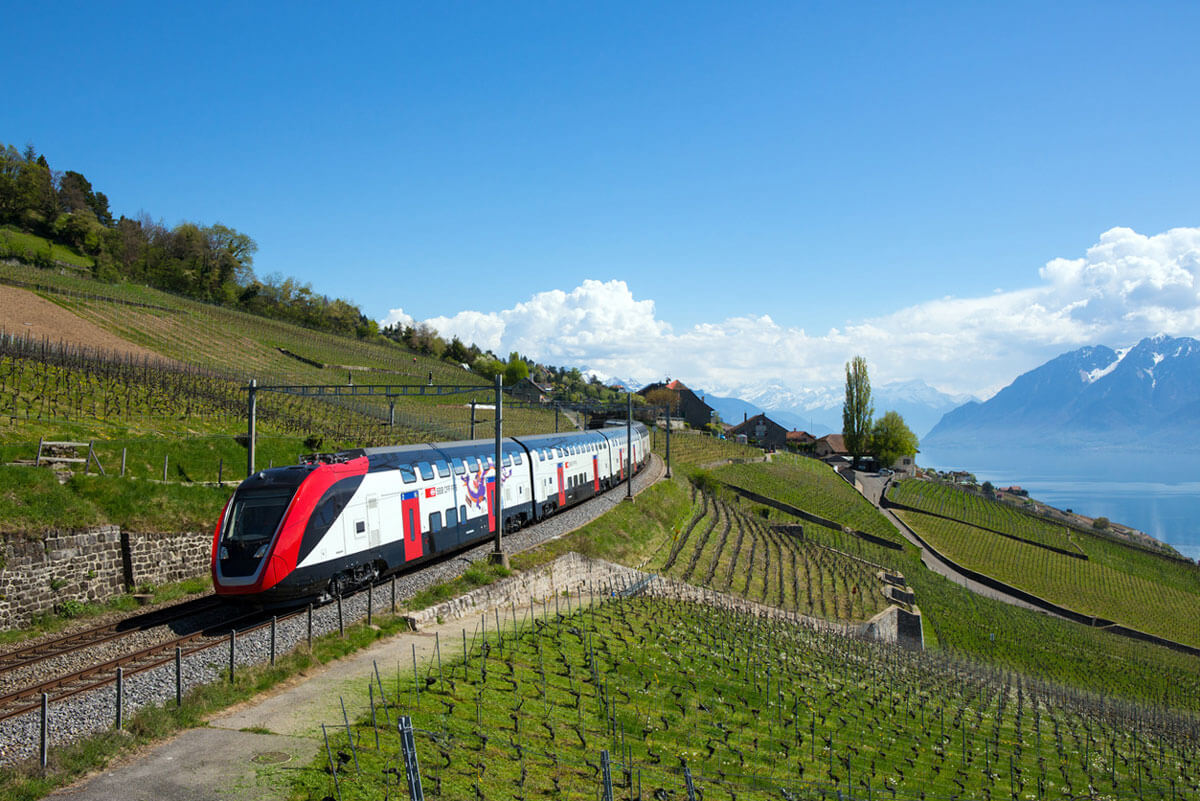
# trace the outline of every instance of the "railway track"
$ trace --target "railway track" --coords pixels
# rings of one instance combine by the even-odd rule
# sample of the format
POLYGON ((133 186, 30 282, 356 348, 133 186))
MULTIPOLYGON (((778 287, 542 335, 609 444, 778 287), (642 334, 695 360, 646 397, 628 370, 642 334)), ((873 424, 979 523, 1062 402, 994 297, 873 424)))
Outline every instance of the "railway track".
MULTIPOLYGON (((0 654, 0 683, 17 671, 51 676, 0 692, 0 722, 39 709, 43 692, 52 704, 112 684, 118 667, 126 677, 175 661, 177 650, 184 657, 228 643, 231 631, 244 635, 308 613, 305 606, 274 617, 269 611, 257 609, 205 626, 197 624, 193 630, 167 637, 151 645, 106 658, 98 658, 78 669, 64 670, 52 667, 55 660, 102 646, 109 648, 118 647, 121 638, 182 622, 221 609, 236 609, 215 596, 208 596, 164 609, 73 633, 0 654)), ((342 597, 345 602, 369 588, 362 587, 342 597)))
POLYGON ((204 617, 227 606, 213 595, 114 622, 89 628, 0 654, 0 682, 5 688, 0 694, 0 720, 23 714, 40 706, 42 692, 56 701, 112 683, 117 667, 133 674, 173 659, 177 646, 192 653, 220 640, 232 628, 249 625, 263 617, 261 612, 246 614, 211 625, 204 625, 204 617), (185 633, 160 635, 159 641, 148 646, 132 647, 122 652, 122 639, 134 640, 139 635, 154 636, 154 629, 175 626, 185 633), (89 660, 87 651, 97 649, 97 655, 89 660))

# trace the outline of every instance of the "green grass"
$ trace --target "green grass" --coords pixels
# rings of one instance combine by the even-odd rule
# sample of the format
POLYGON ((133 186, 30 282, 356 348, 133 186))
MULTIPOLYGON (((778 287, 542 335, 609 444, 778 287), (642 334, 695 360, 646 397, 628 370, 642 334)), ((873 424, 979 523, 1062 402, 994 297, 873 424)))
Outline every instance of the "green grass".
POLYGON ((210 530, 230 494, 230 489, 204 485, 185 485, 74 475, 64 485, 59 483, 54 473, 48 470, 0 464, 0 533, 35 535, 51 529, 77 529, 100 524, 110 524, 134 531, 177 532, 210 530))
MULTIPOLYGON (((1200 770, 1186 724, 1143 708, 1100 705, 1097 699, 953 660, 832 636, 683 602, 631 598, 533 621, 521 615, 503 633, 474 638, 466 658, 426 665, 419 686, 409 674, 384 682, 389 717, 412 715, 426 798, 593 798, 598 794, 601 748, 613 755, 616 798, 634 794, 640 777, 643 798, 686 798, 682 766, 686 764, 705 799, 744 799, 836 797, 929 798, 1064 798, 1087 794, 1089 784, 1105 797, 1171 798, 1173 793, 1197 793, 1200 770)), ((321 748, 310 765, 292 774, 293 798, 380 799, 400 752, 394 726, 378 725, 378 751, 364 681, 360 697, 345 700, 362 715, 353 725, 360 771, 355 769, 345 732, 331 728, 331 754, 321 748), (344 751, 336 790, 328 763, 344 751)))
POLYGON ((44 238, 30 233, 15 230, 8 227, 0 227, 0 254, 7 254, 15 258, 33 261, 36 257, 48 254, 51 260, 68 263, 77 267, 90 270, 94 264, 94 259, 59 243, 52 243, 44 238))

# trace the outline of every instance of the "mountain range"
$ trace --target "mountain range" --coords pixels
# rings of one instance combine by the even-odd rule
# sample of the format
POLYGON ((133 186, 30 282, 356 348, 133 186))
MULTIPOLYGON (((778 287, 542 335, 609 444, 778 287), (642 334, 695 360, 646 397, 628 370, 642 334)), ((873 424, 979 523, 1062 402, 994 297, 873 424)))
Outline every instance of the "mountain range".
POLYGON ((986 402, 970 402, 946 414, 922 441, 922 447, 963 450, 1031 448, 1060 448, 1169 454, 1200 447, 1200 341, 1189 337, 1174 338, 1159 334, 1118 350, 1101 345, 1084 347, 1061 355, 1020 376, 986 402))
MULTIPOLYGON (((845 389, 840 386, 794 391, 778 384, 765 383, 736 389, 737 398, 705 393, 705 401, 716 410, 727 423, 738 423, 746 416, 764 413, 785 427, 805 430, 817 436, 842 431, 842 407, 845 389)), ((940 391, 919 380, 881 384, 872 388, 873 403, 877 417, 890 410, 900 413, 919 438, 939 421, 945 413, 975 399, 969 396, 954 396, 940 391)))

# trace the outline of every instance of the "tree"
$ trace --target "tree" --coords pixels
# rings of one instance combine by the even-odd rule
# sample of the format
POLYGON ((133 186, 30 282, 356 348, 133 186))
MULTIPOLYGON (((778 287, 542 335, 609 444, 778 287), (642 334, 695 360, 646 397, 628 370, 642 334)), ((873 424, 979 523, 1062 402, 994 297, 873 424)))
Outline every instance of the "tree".
POLYGON ((664 406, 669 408, 672 415, 678 416, 680 403, 679 393, 664 387, 660 387, 649 391, 645 394, 645 402, 650 405, 657 406, 664 406))
POLYGON ((843 437, 845 446, 856 462, 869 451, 873 412, 870 383, 865 358, 856 355, 852 361, 846 364, 845 398, 843 408, 843 437))
POLYGON ((1092 527, 1097 530, 1102 531, 1107 530, 1111 524, 1108 518, 1102 516, 1094 519, 1092 523, 1092 527))
POLYGON ((905 423, 901 415, 894 411, 888 411, 880 419, 875 422, 871 432, 871 445, 875 456, 883 466, 890 466, 903 456, 912 457, 917 453, 918 445, 917 438, 905 423))
POLYGON ((990 481, 986 481, 982 484, 981 488, 983 492, 986 496, 990 498, 994 496, 995 491, 994 486, 990 481))
POLYGON ((504 370, 504 384, 511 387, 516 384, 521 380, 529 376, 529 365, 521 358, 517 352, 511 352, 509 360, 504 370))

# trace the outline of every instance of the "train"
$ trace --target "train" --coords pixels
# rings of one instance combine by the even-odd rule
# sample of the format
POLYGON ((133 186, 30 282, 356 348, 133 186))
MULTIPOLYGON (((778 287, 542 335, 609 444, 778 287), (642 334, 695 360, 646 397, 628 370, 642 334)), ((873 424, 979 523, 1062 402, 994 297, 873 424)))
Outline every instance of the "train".
MULTIPOLYGON (((307 457, 300 464, 257 471, 240 484, 220 514, 212 539, 211 568, 215 594, 226 598, 274 605, 335 597, 387 574, 424 563, 495 536, 495 438, 412 445, 363 448, 307 457)), ((541 520, 622 484, 647 465, 650 453, 650 435, 643 423, 590 430, 504 438, 501 447, 502 535, 541 520)))

